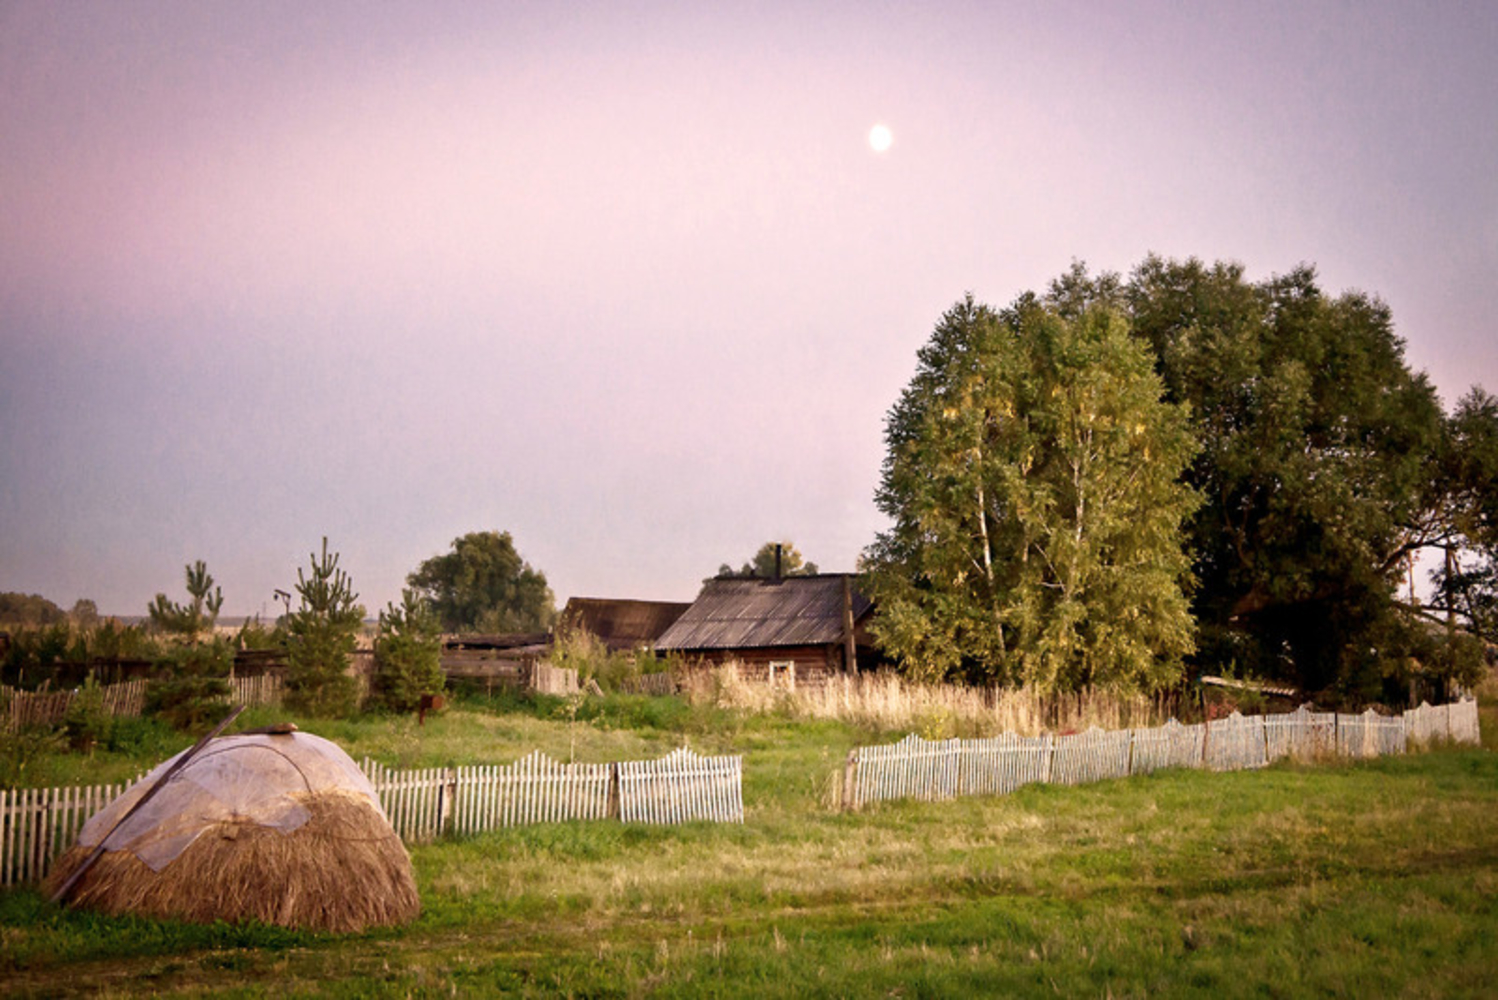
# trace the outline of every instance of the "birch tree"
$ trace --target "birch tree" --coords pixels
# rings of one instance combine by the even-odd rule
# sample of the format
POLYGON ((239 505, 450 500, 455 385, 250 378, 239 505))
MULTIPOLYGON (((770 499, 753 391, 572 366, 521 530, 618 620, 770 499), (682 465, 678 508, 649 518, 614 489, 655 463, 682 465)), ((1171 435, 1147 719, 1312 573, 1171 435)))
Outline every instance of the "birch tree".
POLYGON ((914 674, 927 677, 962 675, 1059 691, 1094 685, 1121 691, 1149 691, 1175 683, 1194 642, 1188 605, 1189 557, 1183 548, 1182 525, 1198 502, 1179 477, 1196 450, 1183 408, 1162 401, 1163 388, 1145 347, 1131 338, 1120 313, 1099 305, 1065 316, 1029 295, 1000 313, 967 298, 946 313, 919 354, 916 375, 887 417, 888 452, 875 502, 893 522, 865 555, 870 588, 881 609, 873 625, 877 639, 914 674))

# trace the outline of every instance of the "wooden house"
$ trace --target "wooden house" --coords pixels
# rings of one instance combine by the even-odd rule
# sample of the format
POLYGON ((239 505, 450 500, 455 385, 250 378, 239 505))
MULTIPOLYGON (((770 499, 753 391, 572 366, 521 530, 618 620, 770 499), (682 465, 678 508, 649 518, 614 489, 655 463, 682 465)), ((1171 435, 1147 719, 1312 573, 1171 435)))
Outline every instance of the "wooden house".
POLYGON ((872 660, 874 652, 865 628, 873 604, 857 591, 853 574, 822 574, 776 578, 718 578, 707 581, 697 598, 655 642, 657 653, 677 653, 692 662, 714 664, 737 661, 746 678, 793 686, 823 683, 832 673, 856 670, 859 659, 872 660))

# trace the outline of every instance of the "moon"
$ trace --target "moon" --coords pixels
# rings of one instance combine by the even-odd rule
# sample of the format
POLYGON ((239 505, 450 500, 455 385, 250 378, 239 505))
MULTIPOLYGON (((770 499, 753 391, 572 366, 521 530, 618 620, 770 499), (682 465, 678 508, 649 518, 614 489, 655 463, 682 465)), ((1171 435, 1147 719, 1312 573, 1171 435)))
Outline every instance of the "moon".
POLYGON ((871 149, 878 153, 883 153, 889 149, 893 141, 893 136, 889 127, 881 123, 873 126, 869 133, 868 140, 871 149))

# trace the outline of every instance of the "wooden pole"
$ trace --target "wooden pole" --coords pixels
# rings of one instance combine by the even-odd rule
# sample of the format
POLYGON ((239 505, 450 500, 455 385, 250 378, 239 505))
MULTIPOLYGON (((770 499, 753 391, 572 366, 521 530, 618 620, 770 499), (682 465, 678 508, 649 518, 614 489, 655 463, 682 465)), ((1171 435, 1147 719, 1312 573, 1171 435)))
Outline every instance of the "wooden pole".
POLYGON ((845 673, 856 674, 857 668, 852 600, 851 578, 844 574, 842 582, 842 617, 845 673))

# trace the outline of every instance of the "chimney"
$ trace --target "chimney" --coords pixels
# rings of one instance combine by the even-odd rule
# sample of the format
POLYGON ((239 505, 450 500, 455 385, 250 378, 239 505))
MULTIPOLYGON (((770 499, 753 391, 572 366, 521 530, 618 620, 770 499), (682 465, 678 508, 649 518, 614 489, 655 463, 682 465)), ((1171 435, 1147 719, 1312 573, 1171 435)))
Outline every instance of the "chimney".
POLYGON ((778 583, 782 578, 782 558, 783 548, 781 543, 776 543, 775 548, 774 581, 778 583))

